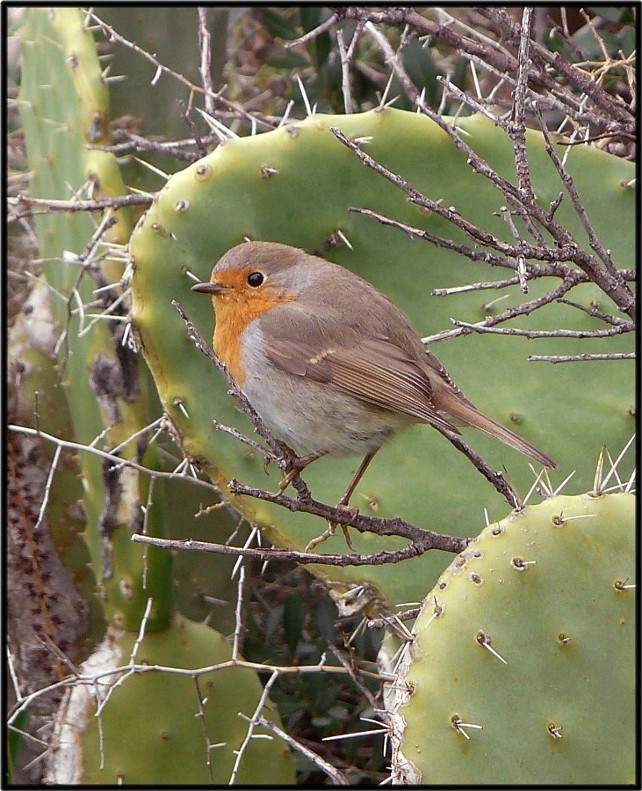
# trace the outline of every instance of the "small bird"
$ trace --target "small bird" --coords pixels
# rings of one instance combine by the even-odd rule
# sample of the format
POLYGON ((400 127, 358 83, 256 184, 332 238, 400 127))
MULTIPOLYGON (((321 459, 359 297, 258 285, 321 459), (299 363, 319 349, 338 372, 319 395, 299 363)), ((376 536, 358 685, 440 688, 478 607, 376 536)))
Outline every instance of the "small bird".
POLYGON ((479 412, 458 388, 434 355, 427 350, 404 313, 378 289, 349 270, 293 247, 276 243, 256 241, 237 245, 224 254, 212 271, 211 282, 194 285, 191 290, 211 295, 215 316, 214 351, 269 430, 298 454, 297 472, 321 455, 366 454, 340 504, 345 507, 376 451, 396 432, 420 421, 459 434, 457 424, 474 427, 552 469, 558 466, 549 457, 505 427, 479 412))

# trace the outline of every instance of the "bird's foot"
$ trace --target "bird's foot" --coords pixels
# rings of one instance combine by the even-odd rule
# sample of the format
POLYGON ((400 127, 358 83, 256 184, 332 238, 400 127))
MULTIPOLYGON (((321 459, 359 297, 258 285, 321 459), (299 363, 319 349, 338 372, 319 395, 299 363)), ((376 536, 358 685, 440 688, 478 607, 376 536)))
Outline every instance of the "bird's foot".
MULTIPOLYGON (((310 552, 313 548, 322 543, 332 536, 333 536, 338 526, 341 527, 346 543, 352 553, 356 553, 350 538, 349 530, 349 526, 344 524, 329 522, 328 526, 324 532, 310 541, 305 548, 305 552, 310 552)), ((353 520, 359 513, 359 509, 355 506, 349 506, 339 501, 336 507, 346 511, 353 520)))
POLYGON ((279 443, 283 452, 283 455, 287 461, 285 466, 286 474, 277 487, 281 494, 292 482, 308 465, 324 455, 324 452, 316 452, 308 454, 304 456, 297 456, 292 449, 284 443, 279 443))

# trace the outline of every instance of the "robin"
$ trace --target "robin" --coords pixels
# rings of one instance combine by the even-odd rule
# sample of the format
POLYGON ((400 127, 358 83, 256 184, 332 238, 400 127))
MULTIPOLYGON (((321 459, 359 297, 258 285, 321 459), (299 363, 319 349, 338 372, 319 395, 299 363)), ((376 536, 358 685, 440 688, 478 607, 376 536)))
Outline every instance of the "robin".
POLYGON ((191 290, 211 295, 215 316, 214 351, 268 428, 299 455, 293 459, 297 472, 322 455, 366 454, 340 504, 345 507, 378 448, 398 431, 420 421, 460 435, 456 424, 477 428, 547 467, 556 468, 555 462, 515 433, 483 414, 463 395, 434 355, 426 349, 409 320, 391 300, 367 281, 342 267, 281 243, 247 242, 230 249, 213 268, 211 282, 196 284, 191 290))

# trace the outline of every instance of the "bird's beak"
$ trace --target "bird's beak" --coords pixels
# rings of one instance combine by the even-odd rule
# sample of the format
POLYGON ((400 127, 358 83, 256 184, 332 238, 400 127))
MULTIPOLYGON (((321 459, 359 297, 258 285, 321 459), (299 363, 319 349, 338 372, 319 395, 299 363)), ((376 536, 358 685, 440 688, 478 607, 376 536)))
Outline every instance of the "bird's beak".
POLYGON ((213 282, 206 282, 204 283, 199 283, 193 286, 191 290, 195 292, 204 293, 212 295, 218 295, 222 293, 226 290, 226 287, 219 283, 213 282))

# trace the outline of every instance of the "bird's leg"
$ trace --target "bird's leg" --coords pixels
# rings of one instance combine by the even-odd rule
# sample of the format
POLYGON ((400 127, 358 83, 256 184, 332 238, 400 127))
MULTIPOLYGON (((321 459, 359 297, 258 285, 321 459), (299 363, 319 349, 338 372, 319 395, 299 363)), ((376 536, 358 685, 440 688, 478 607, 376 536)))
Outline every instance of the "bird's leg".
MULTIPOLYGON (((337 504, 338 507, 348 510, 352 516, 358 515, 358 507, 350 507, 349 502, 356 488, 367 469, 378 449, 368 452, 362 461, 347 489, 337 504)), ((349 536, 349 528, 345 525, 341 525, 346 543, 351 551, 355 551, 349 536)), ((336 525, 331 526, 336 530, 336 525)))
MULTIPOLYGON (((362 461, 347 489, 341 498, 338 502, 336 507, 346 510, 354 517, 359 513, 357 506, 350 507, 349 502, 356 488, 367 469, 377 451, 377 449, 368 453, 362 461)), ((309 542, 305 549, 306 553, 307 552, 333 535, 338 524, 330 522, 326 531, 309 542)), ((349 535, 349 529, 347 525, 341 525, 346 543, 351 551, 355 551, 349 535)))
MULTIPOLYGON (((346 491, 337 504, 337 507, 345 508, 348 509, 350 499, 372 460, 378 449, 368 452, 362 461, 346 491)), ((358 508, 355 513, 355 516, 358 512, 358 508)))

